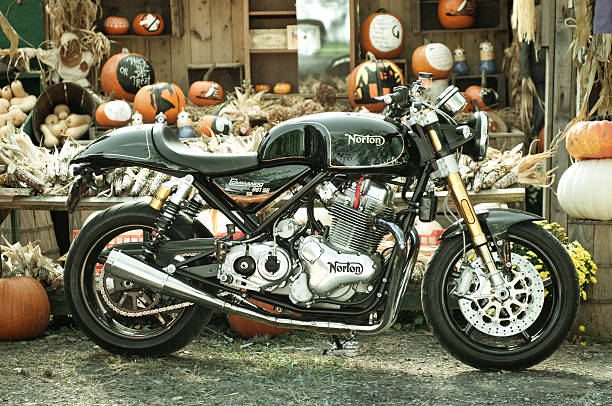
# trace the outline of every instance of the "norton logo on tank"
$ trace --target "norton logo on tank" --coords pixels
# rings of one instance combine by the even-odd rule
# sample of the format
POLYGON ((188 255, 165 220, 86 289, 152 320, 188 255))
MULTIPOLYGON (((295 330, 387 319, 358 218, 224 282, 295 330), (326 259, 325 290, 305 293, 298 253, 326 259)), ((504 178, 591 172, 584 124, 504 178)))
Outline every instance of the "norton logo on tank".
POLYGON ((348 145, 357 144, 371 144, 377 146, 381 146, 385 144, 385 139, 383 136, 377 135, 347 134, 345 134, 348 141, 348 145))
POLYGON ((329 263, 330 269, 330 273, 351 273, 357 275, 361 275, 363 272, 363 268, 362 264, 354 262, 335 262, 333 263, 329 263))

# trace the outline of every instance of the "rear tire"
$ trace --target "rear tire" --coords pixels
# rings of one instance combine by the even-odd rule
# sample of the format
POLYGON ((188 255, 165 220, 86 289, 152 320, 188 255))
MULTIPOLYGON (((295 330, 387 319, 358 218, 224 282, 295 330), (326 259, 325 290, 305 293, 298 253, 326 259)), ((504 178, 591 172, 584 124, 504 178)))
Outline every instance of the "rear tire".
MULTIPOLYGON (((463 251, 463 240, 461 236, 442 241, 432 257, 422 281, 422 300, 425 317, 434 334, 445 348, 459 360, 476 368, 487 370, 518 370, 530 367, 549 357, 560 345, 567 336, 575 322, 580 299, 578 277, 571 258, 565 249, 553 235, 534 223, 526 222, 513 225, 509 231, 509 238, 515 248, 523 246, 537 255, 544 265, 539 272, 548 271, 550 276, 542 279, 545 293, 542 306, 536 320, 522 331, 512 335, 494 337, 481 331, 470 322, 450 292, 453 288, 457 277, 457 264, 461 262, 463 251)), ((471 248, 469 238, 466 238, 468 256, 471 248)), ((483 319, 491 321, 485 312, 481 312, 483 319)))
MULTIPOLYGON (((64 273, 65 290, 67 301, 76 324, 97 344, 108 351, 117 354, 126 354, 142 356, 162 356, 175 352, 189 343, 199 331, 202 326, 208 323, 212 315, 211 310, 193 305, 158 315, 151 315, 132 318, 116 313, 103 299, 101 291, 108 282, 101 282, 99 254, 114 237, 131 230, 143 230, 143 235, 152 230, 158 213, 143 201, 118 205, 98 213, 83 226, 73 243, 67 257, 64 273)), ((169 231, 168 238, 177 240, 191 238, 192 234, 191 224, 186 218, 179 216, 169 231)), ((134 308, 138 302, 138 291, 145 291, 136 286, 131 290, 125 289, 132 297, 134 308)), ((152 309, 156 307, 157 300, 172 301, 171 297, 153 300, 152 309)), ((149 298, 155 293, 143 292, 149 298)))

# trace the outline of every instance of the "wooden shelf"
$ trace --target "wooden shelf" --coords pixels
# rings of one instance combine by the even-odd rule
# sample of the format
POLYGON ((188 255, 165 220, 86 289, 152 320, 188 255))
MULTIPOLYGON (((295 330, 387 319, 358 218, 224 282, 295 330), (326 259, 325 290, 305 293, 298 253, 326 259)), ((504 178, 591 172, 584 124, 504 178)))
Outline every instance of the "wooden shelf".
POLYGON ((126 34, 124 35, 105 35, 110 39, 163 39, 168 39, 173 37, 172 35, 168 34, 153 35, 149 36, 132 34, 126 34))
POLYGON ((248 51, 252 54, 297 54, 297 49, 251 49, 248 51))
POLYGON ((420 31, 425 34, 454 33, 465 33, 476 32, 499 31, 503 31, 507 29, 503 27, 492 27, 490 28, 478 28, 456 29, 434 29, 430 30, 426 29, 420 31))
MULTIPOLYGON (((239 63, 214 63, 215 67, 218 68, 238 68, 242 67, 243 64, 239 63)), ((209 63, 210 64, 188 64, 187 67, 189 69, 206 69, 210 68, 213 64, 209 63)))
POLYGON ((294 10, 281 10, 279 11, 251 11, 249 12, 249 16, 254 17, 295 17, 296 15, 296 11, 294 10))
MULTIPOLYGON (((301 94, 299 93, 279 94, 271 93, 267 93, 263 95, 264 100, 265 99, 277 99, 282 97, 283 96, 298 96, 306 98, 313 98, 315 94, 313 93, 305 93, 301 94)), ((344 92, 340 93, 337 93, 336 96, 337 99, 348 99, 348 93, 344 92)))

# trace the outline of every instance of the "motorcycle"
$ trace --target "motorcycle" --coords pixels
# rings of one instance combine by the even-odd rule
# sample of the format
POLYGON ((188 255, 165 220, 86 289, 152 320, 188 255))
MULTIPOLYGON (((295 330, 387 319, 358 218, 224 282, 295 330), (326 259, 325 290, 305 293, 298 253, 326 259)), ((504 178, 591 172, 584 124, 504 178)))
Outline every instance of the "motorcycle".
POLYGON ((99 346, 113 353, 153 356, 169 354, 187 345, 215 311, 238 315, 278 327, 305 329, 328 334, 378 334, 394 324, 420 249, 414 220, 432 221, 438 212, 434 187, 446 186, 460 218, 446 229, 422 279, 422 304, 427 324, 444 347, 460 361, 480 369, 520 370, 541 362, 558 348, 575 322, 579 301, 578 279, 570 256, 556 238, 534 222, 542 218, 513 208, 475 211, 458 171, 459 152, 479 162, 485 158, 488 145, 488 114, 476 111, 467 122, 456 122, 453 118, 467 103, 456 87, 450 86, 432 103, 424 97, 426 81, 419 79, 409 87, 400 87, 380 98, 388 105, 383 113, 321 113, 289 120, 272 128, 262 141, 257 153, 219 154, 195 152, 184 146, 170 127, 159 124, 120 128, 92 142, 70 163, 75 180, 67 202, 70 211, 95 183, 95 177, 115 168, 129 166, 144 167, 174 176, 160 186, 152 200, 119 204, 92 216, 74 239, 65 263, 65 293, 76 324, 99 346), (199 215, 207 203, 230 220, 227 236, 215 237, 199 215), (114 238, 125 233, 141 233, 142 241, 115 243, 114 238), (298 209, 306 210, 306 222, 296 221, 298 209), (278 208, 266 218, 260 214, 275 204, 278 208), (393 204, 396 193, 401 197, 401 204, 393 204), (383 238, 393 243, 384 250, 383 238), (321 210, 332 220, 322 220, 321 210))

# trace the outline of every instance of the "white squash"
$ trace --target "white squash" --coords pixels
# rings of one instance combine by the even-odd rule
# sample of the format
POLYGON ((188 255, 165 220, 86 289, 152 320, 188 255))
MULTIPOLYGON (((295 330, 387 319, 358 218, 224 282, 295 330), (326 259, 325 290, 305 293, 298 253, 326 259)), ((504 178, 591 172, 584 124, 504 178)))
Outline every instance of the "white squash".
POLYGON ((596 159, 579 161, 570 166, 563 174, 559 182, 557 193, 561 208, 569 215, 576 218, 599 220, 612 220, 612 158, 596 159))

